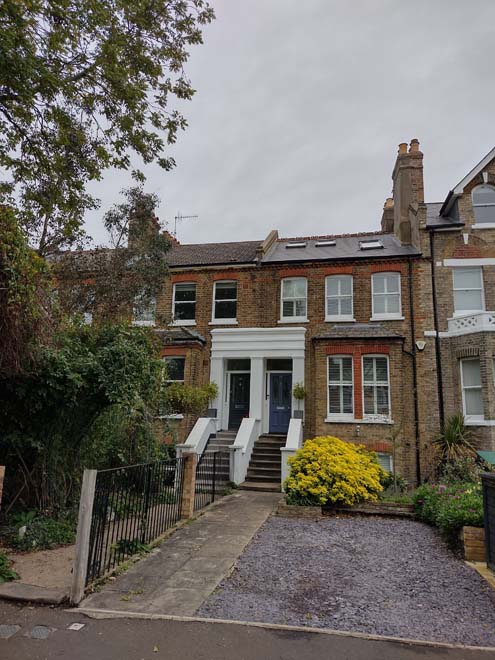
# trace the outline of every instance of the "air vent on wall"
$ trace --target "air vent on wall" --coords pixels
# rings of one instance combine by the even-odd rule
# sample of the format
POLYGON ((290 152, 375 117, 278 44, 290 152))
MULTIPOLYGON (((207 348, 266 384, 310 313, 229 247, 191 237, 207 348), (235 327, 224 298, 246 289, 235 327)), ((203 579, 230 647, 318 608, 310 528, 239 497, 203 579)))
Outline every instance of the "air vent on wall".
POLYGON ((383 245, 380 240, 371 240, 361 241, 359 242, 360 250, 383 249, 383 245))

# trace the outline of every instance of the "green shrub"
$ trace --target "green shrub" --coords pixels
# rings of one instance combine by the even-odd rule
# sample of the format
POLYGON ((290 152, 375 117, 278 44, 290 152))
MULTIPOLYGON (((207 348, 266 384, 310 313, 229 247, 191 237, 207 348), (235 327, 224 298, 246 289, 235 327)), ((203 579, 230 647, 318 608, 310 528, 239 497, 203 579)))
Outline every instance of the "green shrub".
POLYGON ((441 482, 446 484, 463 483, 478 483, 480 479, 480 473, 485 471, 485 464, 476 460, 473 456, 463 456, 445 463, 441 471, 441 482))
POLYGON ((19 578, 18 574, 11 568, 11 562, 5 553, 0 552, 0 584, 5 582, 14 580, 19 578))
POLYGON ((455 549, 458 542, 459 532, 463 526, 483 527, 483 507, 481 489, 478 484, 468 483, 458 483, 449 485, 443 484, 424 485, 418 488, 414 495, 413 500, 417 517, 421 520, 439 528, 451 547, 455 549))
POLYGON ((306 441, 303 447, 296 452, 295 456, 289 459, 290 473, 283 486, 287 494, 286 500, 289 504, 320 505, 328 503, 353 504, 367 500, 376 500, 383 488, 380 481, 383 477, 383 469, 377 464, 376 454, 366 451, 363 446, 357 446, 334 437, 328 436, 306 441))
POLYGON ((67 519, 63 520, 59 520, 43 517, 37 517, 26 525, 24 534, 21 533, 22 527, 10 538, 10 545, 17 550, 22 551, 29 551, 47 549, 51 549, 56 547, 73 543, 75 540, 75 526, 73 522, 67 519))

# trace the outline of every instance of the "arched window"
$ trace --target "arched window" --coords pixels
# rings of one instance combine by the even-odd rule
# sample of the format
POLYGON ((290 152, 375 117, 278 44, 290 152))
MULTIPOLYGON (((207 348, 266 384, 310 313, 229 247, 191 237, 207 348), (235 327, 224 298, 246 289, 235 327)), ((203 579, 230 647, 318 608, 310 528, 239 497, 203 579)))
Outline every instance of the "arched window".
POLYGON ((484 184, 474 188, 472 192, 472 201, 475 219, 476 224, 481 223, 495 223, 495 186, 484 184))

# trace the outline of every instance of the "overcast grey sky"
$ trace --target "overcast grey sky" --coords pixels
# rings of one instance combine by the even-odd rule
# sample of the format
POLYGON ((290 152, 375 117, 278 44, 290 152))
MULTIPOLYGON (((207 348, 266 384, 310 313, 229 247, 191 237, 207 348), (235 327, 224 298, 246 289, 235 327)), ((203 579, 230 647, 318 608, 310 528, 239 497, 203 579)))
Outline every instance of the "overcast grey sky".
MULTIPOLYGON (((150 166, 146 189, 157 193, 162 201, 159 213, 161 221, 172 221, 176 212, 200 215, 198 220, 183 222, 177 231, 180 242, 201 242, 261 239, 274 227, 284 236, 335 233, 378 229, 383 203, 391 190, 391 174, 399 142, 418 137, 425 156, 426 201, 439 201, 495 144, 495 87, 493 80, 495 0, 249 0, 211 0, 218 19, 204 31, 205 44, 194 49, 186 69, 198 94, 183 109, 190 124, 172 150, 178 166, 170 174, 150 166)), ((100 217, 119 197, 119 190, 131 183, 130 174, 109 172, 93 190, 102 200, 101 210, 88 216, 88 230, 98 243, 105 239, 100 217)))

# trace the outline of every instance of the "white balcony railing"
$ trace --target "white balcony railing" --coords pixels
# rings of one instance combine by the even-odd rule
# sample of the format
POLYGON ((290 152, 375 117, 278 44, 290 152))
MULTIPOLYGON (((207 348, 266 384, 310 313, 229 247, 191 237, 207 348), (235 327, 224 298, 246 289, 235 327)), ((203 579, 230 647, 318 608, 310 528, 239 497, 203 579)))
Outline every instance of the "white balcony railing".
POLYGON ((495 331, 495 312, 481 311, 461 315, 448 319, 448 332, 449 336, 455 336, 474 333, 478 332, 495 331))

